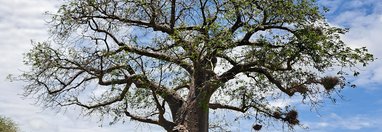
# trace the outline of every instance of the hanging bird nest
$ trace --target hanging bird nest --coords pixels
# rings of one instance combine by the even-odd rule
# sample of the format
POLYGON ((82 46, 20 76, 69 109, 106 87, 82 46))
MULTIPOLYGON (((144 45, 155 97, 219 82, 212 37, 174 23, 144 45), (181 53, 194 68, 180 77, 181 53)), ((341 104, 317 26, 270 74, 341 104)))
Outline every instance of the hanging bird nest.
POLYGON ((285 121, 289 122, 288 123, 292 125, 295 125, 299 124, 299 120, 297 119, 298 115, 297 111, 293 110, 290 111, 286 114, 285 121))
POLYGON ((281 113, 276 111, 277 112, 273 112, 273 117, 277 119, 280 119, 281 117, 281 113))
POLYGON ((253 125, 253 129, 257 131, 261 130, 262 126, 263 125, 258 124, 254 124, 256 125, 253 125))
POLYGON ((334 89, 336 85, 338 85, 340 83, 340 79, 337 77, 325 77, 321 79, 320 84, 323 85, 324 88, 328 91, 330 91, 334 89))

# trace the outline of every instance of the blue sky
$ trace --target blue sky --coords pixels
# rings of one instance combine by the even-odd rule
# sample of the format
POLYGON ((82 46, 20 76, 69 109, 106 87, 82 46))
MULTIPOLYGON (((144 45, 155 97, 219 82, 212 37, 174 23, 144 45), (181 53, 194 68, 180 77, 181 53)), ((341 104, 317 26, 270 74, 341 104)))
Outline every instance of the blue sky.
MULTIPOLYGON (((33 99, 25 99, 21 98, 23 84, 19 82, 10 82, 4 78, 9 74, 18 74, 23 70, 27 69, 22 63, 22 54, 31 48, 30 41, 42 41, 48 38, 47 29, 45 24, 46 16, 42 15, 46 11, 56 11, 57 2, 53 0, 0 0, 0 92, 0 115, 8 116, 18 123, 23 132, 103 132, 114 131, 112 132, 133 131, 163 131, 157 127, 145 125, 141 123, 131 123, 119 124, 112 126, 108 126, 107 123, 98 122, 97 118, 84 118, 78 114, 75 110, 69 110, 59 113, 50 109, 44 109, 37 105, 33 104, 33 99), (102 123, 104 127, 99 127, 102 123)), ((338 100, 335 105, 329 101, 325 101, 324 105, 317 110, 312 110, 308 107, 303 105, 299 105, 300 101, 292 100, 281 100, 276 103, 282 105, 293 103, 297 104, 300 111, 300 119, 309 129, 298 129, 295 131, 328 132, 337 132, 341 131, 352 132, 375 132, 382 131, 382 86, 382 46, 380 46, 382 42, 382 0, 319 0, 319 3, 328 7, 332 10, 326 14, 330 24, 343 27, 350 28, 350 32, 343 36, 343 40, 352 47, 359 47, 366 46, 378 59, 366 68, 361 68, 361 75, 357 78, 353 79, 354 83, 358 85, 356 89, 346 88, 342 93, 344 100, 338 100)), ((248 131, 253 121, 241 121, 239 126, 234 126, 241 131, 248 131)), ((269 128, 268 131, 279 131, 280 129, 269 128)))

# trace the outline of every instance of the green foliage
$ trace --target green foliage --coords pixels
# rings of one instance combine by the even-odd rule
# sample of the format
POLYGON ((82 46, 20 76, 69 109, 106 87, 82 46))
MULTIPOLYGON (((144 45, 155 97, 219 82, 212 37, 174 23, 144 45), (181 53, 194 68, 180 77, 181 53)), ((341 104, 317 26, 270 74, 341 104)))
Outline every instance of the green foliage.
POLYGON ((19 130, 19 128, 18 128, 16 123, 15 123, 10 119, 6 117, 0 116, 0 132, 18 132, 19 130))

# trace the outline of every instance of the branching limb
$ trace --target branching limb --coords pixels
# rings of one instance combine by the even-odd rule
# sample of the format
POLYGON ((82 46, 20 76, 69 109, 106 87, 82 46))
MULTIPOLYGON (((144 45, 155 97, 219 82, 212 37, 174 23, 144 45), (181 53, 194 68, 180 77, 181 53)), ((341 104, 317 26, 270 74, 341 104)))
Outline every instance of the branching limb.
POLYGON ((131 87, 132 81, 133 78, 128 78, 125 87, 119 95, 119 96, 114 97, 109 100, 103 102, 97 103, 99 104, 90 105, 84 104, 80 102, 77 99, 75 102, 76 105, 89 109, 93 109, 95 108, 102 107, 112 104, 116 102, 122 101, 125 97, 130 87, 131 87))
POLYGON ((184 85, 180 85, 173 88, 174 91, 177 91, 181 89, 185 88, 189 89, 190 88, 189 84, 182 84, 184 85))
POLYGON ((106 34, 113 39, 114 42, 120 46, 120 48, 116 51, 126 51, 149 57, 155 58, 156 59, 163 60, 174 63, 180 66, 186 70, 191 73, 193 72, 192 66, 191 66, 185 62, 180 59, 176 58, 160 52, 150 51, 144 49, 140 49, 136 47, 126 44, 117 39, 118 38, 111 33, 111 32, 95 27, 91 26, 91 24, 88 25, 92 28, 91 29, 97 32, 104 33, 106 34))
POLYGON ((242 72, 252 72, 259 73, 265 75, 272 84, 276 85, 278 89, 290 96, 292 96, 294 93, 291 91, 283 87, 280 80, 278 80, 275 78, 273 76, 269 71, 263 68, 257 68, 253 66, 256 66, 256 63, 252 63, 254 64, 246 64, 236 65, 231 68, 231 69, 219 76, 220 81, 225 82, 233 78, 238 74, 242 72))
POLYGON ((171 8, 170 23, 170 27, 173 31, 175 25, 176 19, 176 0, 171 0, 171 8))
POLYGON ((139 116, 131 114, 131 113, 126 110, 125 112, 124 110, 125 115, 129 117, 133 120, 134 120, 147 123, 159 125, 159 121, 157 120, 155 120, 139 116))
POLYGON ((209 108, 214 109, 226 109, 235 111, 244 113, 245 112, 248 110, 247 107, 239 107, 228 105, 216 103, 210 103, 209 106, 209 108))

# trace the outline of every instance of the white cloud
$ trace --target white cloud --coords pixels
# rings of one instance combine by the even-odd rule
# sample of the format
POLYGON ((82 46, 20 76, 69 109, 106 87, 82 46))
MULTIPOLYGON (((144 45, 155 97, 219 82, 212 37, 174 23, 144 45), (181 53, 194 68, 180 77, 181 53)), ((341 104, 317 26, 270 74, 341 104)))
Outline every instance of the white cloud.
POLYGON ((301 102, 302 99, 298 97, 291 98, 287 97, 288 98, 282 98, 274 100, 273 99, 270 103, 271 106, 276 107, 284 108, 286 106, 290 105, 294 105, 300 102, 301 102))
POLYGON ((342 2, 339 0, 320 0, 317 2, 321 5, 326 7, 330 9, 330 12, 332 12, 336 11, 338 7, 339 7, 342 2))
POLYGON ((334 113, 331 113, 331 114, 324 116, 321 117, 322 120, 317 122, 309 122, 305 124, 308 125, 309 129, 313 131, 324 130, 338 129, 353 130, 372 129, 378 130, 382 130, 382 121, 380 117, 371 117, 363 115, 356 115, 344 117, 338 115, 334 113))
MULTIPOLYGON (((370 89, 376 89, 375 85, 381 84, 382 80, 382 67, 381 69, 382 61, 382 54, 380 46, 382 41, 382 24, 382 3, 378 0, 354 0, 350 1, 342 2, 343 6, 340 12, 337 13, 333 19, 330 20, 330 23, 334 25, 341 25, 346 27, 350 27, 350 31, 343 37, 344 41, 351 47, 361 47, 366 46, 373 55, 378 59, 366 68, 360 66, 358 70, 360 70, 361 74, 354 83, 359 86, 366 87, 370 89)), ((328 5, 333 4, 334 1, 329 1, 329 3, 325 3, 325 1, 321 1, 324 5, 328 5)), ((335 6, 339 6, 340 0, 334 3, 335 6)))

